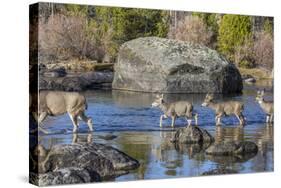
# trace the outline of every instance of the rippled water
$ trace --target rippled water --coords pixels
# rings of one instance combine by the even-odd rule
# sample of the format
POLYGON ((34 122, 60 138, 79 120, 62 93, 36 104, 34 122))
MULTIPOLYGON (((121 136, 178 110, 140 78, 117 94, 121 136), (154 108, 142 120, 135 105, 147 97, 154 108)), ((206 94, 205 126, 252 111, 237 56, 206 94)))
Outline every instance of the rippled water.
MULTIPOLYGON (((72 125, 68 116, 50 117, 44 123, 44 127, 54 134, 41 137, 41 143, 48 147, 57 144, 77 142, 91 142, 104 143, 120 149, 126 153, 140 161, 141 165, 137 170, 116 178, 116 181, 143 179, 195 176, 201 175, 204 172, 215 169, 230 169, 240 173, 273 171, 273 126, 269 126, 265 124, 265 115, 259 106, 255 101, 256 90, 255 86, 249 86, 244 89, 243 95, 235 96, 216 96, 217 101, 237 100, 244 102, 245 106, 244 116, 247 118, 247 125, 243 128, 237 126, 238 120, 234 117, 225 117, 222 121, 225 125, 219 127, 215 127, 214 112, 208 108, 200 106, 205 96, 200 94, 177 94, 165 95, 164 97, 167 102, 182 100, 187 100, 193 103, 199 116, 199 126, 207 130, 215 137, 216 141, 227 140, 247 140, 255 142, 259 148, 259 153, 255 156, 249 156, 245 158, 233 157, 211 157, 204 154, 204 147, 197 145, 185 145, 181 147, 176 147, 169 141, 177 128, 186 126, 186 121, 183 117, 176 120, 176 128, 172 130, 170 126, 171 120, 169 119, 163 121, 163 128, 159 128, 159 116, 162 114, 159 108, 151 108, 151 104, 154 99, 155 95, 147 93, 142 93, 115 91, 91 91, 83 93, 87 96, 88 106, 87 115, 91 116, 94 121, 95 132, 90 134, 86 133, 88 129, 85 123, 80 123, 80 133, 76 134, 72 134, 72 125), (108 135, 115 135, 117 138, 110 140, 104 138, 108 135)), ((272 98, 272 93, 268 92, 268 98, 272 98)))

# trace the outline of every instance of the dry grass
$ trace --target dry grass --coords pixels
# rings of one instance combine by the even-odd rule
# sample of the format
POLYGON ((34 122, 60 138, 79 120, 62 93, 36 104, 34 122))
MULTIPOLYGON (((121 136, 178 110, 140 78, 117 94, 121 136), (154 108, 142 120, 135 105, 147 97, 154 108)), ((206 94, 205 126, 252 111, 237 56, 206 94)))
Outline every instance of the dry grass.
POLYGON ((261 68, 250 68, 252 69, 244 68, 239 68, 239 70, 242 76, 243 75, 250 75, 254 77, 255 79, 259 80, 268 79, 272 79, 272 75, 271 72, 261 68))

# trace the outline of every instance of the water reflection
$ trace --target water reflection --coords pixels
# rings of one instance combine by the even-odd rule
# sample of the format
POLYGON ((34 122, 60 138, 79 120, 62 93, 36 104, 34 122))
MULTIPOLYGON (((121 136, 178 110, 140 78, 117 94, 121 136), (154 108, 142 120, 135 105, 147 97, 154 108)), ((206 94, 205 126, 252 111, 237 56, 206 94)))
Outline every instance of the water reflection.
POLYGON ((235 125, 232 127, 226 127, 219 125, 220 126, 215 126, 215 143, 219 143, 225 141, 244 141, 244 128, 243 126, 235 125))
POLYGON ((179 177, 184 176, 197 176, 212 169, 231 170, 240 173, 248 172, 273 171, 273 127, 262 125, 257 125, 257 127, 250 126, 243 128, 234 125, 230 127, 224 126, 213 127, 215 126, 205 127, 215 138, 216 142, 220 142, 226 140, 235 140, 239 141, 248 140, 253 141, 258 144, 259 150, 257 155, 252 154, 243 156, 213 156, 205 155, 205 150, 209 145, 189 144, 176 145, 170 141, 176 131, 161 131, 161 138, 158 131, 146 132, 115 132, 116 138, 111 140, 102 139, 108 135, 108 132, 95 132, 92 134, 75 134, 44 136, 40 142, 46 148, 54 144, 89 143, 87 142, 104 143, 110 145, 126 153, 140 162, 140 167, 134 171, 126 175, 121 176, 115 179, 117 181, 142 179, 167 178, 175 176, 179 177))
POLYGON ((93 135, 92 133, 88 133, 87 136, 76 133, 73 133, 72 138, 72 144, 77 143, 81 144, 88 143, 88 144, 93 142, 93 135))
MULTIPOLYGON (((220 101, 232 99, 244 102, 245 106, 244 114, 247 118, 247 125, 243 128, 233 124, 238 121, 233 117, 228 117, 224 119, 225 126, 215 126, 214 117, 214 112, 208 109, 199 107, 206 95, 188 94, 181 94, 163 95, 166 101, 171 102, 182 100, 187 100, 193 103, 199 115, 199 126, 205 129, 214 136, 216 142, 229 141, 251 141, 257 143, 259 150, 256 156, 251 155, 231 157, 214 157, 205 155, 205 149, 209 146, 196 144, 184 145, 176 145, 170 141, 178 128, 186 125, 185 119, 178 118, 175 129, 168 127, 159 128, 159 117, 162 111, 150 108, 152 102, 155 97, 155 94, 118 91, 105 91, 86 92, 88 103, 88 113, 95 121, 95 126, 96 130, 91 135, 82 133, 87 131, 87 126, 81 126, 81 131, 78 135, 72 134, 63 134, 43 135, 40 142, 45 148, 49 148, 53 144, 89 143, 87 142, 103 143, 114 147, 126 153, 140 162, 140 167, 134 171, 114 179, 117 181, 143 179, 165 178, 174 177, 198 176, 205 172, 215 169, 236 171, 240 173, 267 171, 273 171, 273 126, 267 126, 264 122, 264 113, 254 99, 257 91, 249 90, 245 90, 243 95, 235 96, 215 96, 220 101), (114 132, 114 136, 107 140, 109 134, 112 135, 114 132)), ((66 115, 57 118, 53 118, 46 120, 46 127, 56 130, 59 129, 69 129, 69 119, 66 115)), ((166 121, 167 126, 171 123, 166 121)))

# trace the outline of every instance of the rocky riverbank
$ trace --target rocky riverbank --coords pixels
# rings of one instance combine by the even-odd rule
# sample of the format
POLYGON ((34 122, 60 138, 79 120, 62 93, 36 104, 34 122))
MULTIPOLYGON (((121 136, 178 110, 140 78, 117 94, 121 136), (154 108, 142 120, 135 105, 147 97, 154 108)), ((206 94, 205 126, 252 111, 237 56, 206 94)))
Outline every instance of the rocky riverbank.
POLYGON ((75 91, 81 91, 93 89, 111 89, 111 87, 113 79, 113 75, 114 75, 112 71, 101 71, 79 72, 70 72, 66 71, 66 69, 62 67, 53 69, 48 69, 44 67, 40 69, 39 84, 39 89, 44 90, 52 90, 75 91))

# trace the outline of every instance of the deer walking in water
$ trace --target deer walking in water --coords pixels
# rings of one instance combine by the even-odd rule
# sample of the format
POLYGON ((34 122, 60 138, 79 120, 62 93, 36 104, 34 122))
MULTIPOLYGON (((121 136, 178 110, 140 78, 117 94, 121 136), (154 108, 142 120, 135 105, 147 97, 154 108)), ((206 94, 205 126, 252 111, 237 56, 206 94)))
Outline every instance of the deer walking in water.
POLYGON ((221 118, 226 115, 235 115, 238 119, 240 123, 240 125, 245 125, 245 119, 242 113, 244 109, 244 107, 243 103, 236 101, 218 102, 214 102, 214 95, 212 94, 207 94, 202 105, 202 106, 207 107, 209 107, 214 110, 216 115, 215 117, 216 125, 220 125, 221 123, 221 118))
POLYGON ((152 104, 152 107, 158 107, 162 110, 164 114, 160 116, 160 127, 162 127, 162 122, 163 118, 167 118, 170 117, 172 118, 172 122, 171 127, 174 127, 176 118, 179 117, 185 117, 188 123, 188 126, 190 126, 192 121, 193 116, 195 119, 195 123, 197 126, 198 122, 198 116, 197 114, 193 114, 193 106, 190 102, 186 101, 179 101, 171 103, 168 103, 164 101, 163 96, 164 98, 163 94, 161 95, 157 95, 155 100, 152 104))
POLYGON ((90 131, 93 131, 93 123, 91 118, 86 116, 85 113, 86 108, 87 110, 87 105, 86 98, 81 94, 77 92, 52 91, 40 91, 39 96, 39 107, 38 122, 39 128, 41 127, 41 123, 45 120, 47 116, 56 116, 66 114, 67 112, 73 124, 73 131, 74 133, 78 131, 78 118, 84 121, 88 126, 90 131))
POLYGON ((273 122, 274 108, 273 101, 265 101, 264 99, 264 95, 265 91, 263 90, 259 91, 257 91, 256 101, 258 102, 260 106, 266 114, 266 123, 271 123, 273 122))

